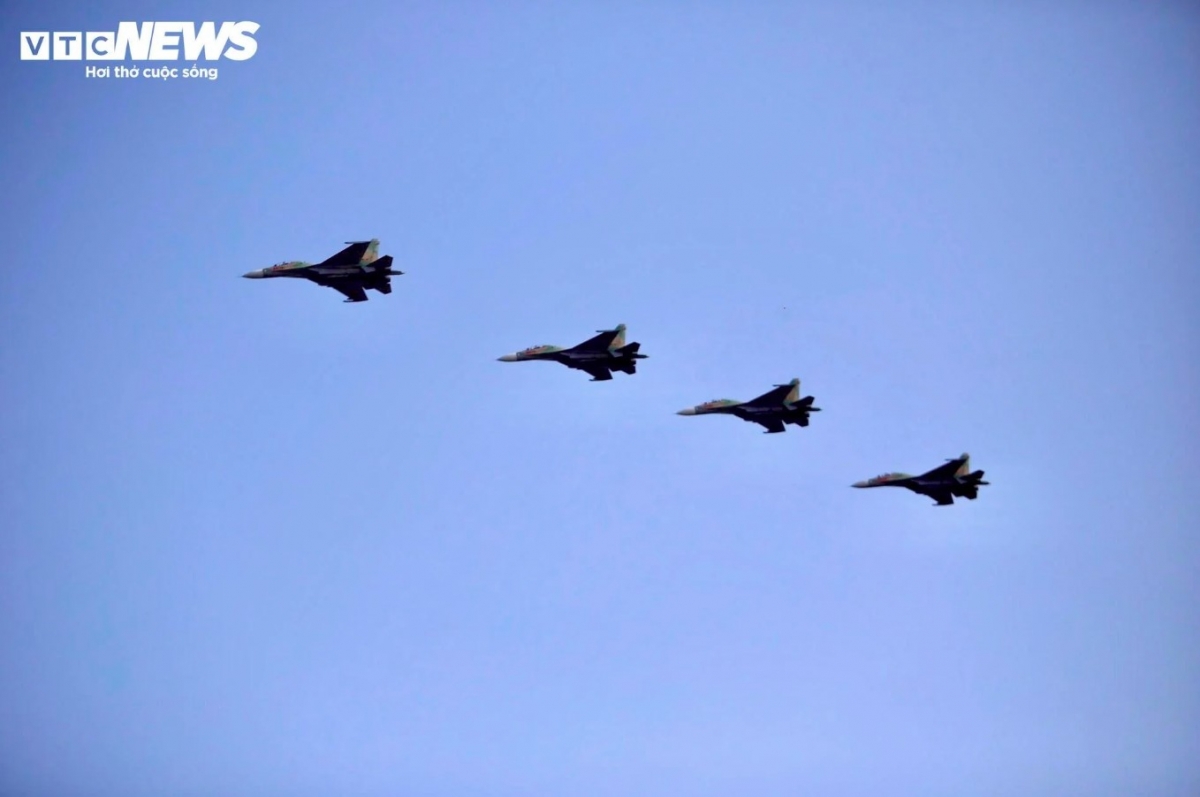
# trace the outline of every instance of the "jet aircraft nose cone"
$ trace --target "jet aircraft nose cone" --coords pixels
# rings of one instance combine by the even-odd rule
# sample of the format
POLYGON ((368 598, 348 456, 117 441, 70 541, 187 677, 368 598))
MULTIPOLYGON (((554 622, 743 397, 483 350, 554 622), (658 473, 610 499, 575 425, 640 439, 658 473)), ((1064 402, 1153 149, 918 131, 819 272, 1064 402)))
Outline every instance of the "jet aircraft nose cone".
POLYGON ((870 486, 867 481, 861 481, 853 484, 850 486, 857 488, 862 488, 870 486))
POLYGON ((682 416, 692 416, 696 415, 696 410, 693 408, 687 408, 677 412, 676 414, 682 416))
POLYGON ((258 270, 249 272, 243 275, 244 278, 249 278, 254 279, 263 277, 263 270, 258 270))
POLYGON ((505 362, 513 362, 517 361, 516 355, 511 354, 498 357, 496 361, 505 362))

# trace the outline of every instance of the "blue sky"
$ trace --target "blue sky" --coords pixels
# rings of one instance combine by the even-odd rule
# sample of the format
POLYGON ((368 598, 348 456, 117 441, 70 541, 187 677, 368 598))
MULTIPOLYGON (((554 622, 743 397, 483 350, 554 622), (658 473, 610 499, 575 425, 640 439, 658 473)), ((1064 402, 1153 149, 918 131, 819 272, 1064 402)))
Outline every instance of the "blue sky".
POLYGON ((68 795, 1185 794, 1200 790, 1200 653, 1196 490, 1200 332, 1200 14, 1184 3, 1035 4, 529 3, 6 5, 0 171, 8 266, 0 269, 0 786, 6 794, 68 795), (20 30, 111 30, 119 20, 257 20, 255 58, 221 63, 218 81, 86 80, 82 64, 19 62, 20 30), (396 293, 352 307, 327 288, 239 277, 283 259, 316 260, 369 236, 397 259, 396 293), (538 343, 569 345, 622 321, 649 356, 636 377, 598 384, 556 365, 495 363, 499 355, 538 343), (716 397, 749 398, 795 376, 824 409, 807 429, 769 436, 732 418, 679 418, 673 411, 716 397), (966 450, 992 482, 978 500, 942 510, 904 491, 851 491, 849 483, 889 470, 921 471, 966 450))

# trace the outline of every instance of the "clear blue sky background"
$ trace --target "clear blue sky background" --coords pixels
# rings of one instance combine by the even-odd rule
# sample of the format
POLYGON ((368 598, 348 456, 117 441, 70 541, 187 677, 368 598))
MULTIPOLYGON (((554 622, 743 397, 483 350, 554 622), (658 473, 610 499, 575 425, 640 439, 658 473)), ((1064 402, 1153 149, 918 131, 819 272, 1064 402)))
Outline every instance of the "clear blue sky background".
POLYGON ((1200 506, 1195 485, 1200 434, 1200 12, 1190 3, 403 3, 27 4, 4 5, 0 331, 0 792, 17 795, 965 795, 1193 795, 1200 791, 1200 506), (111 30, 119 20, 253 20, 262 24, 253 60, 221 63, 218 81, 86 80, 81 63, 20 63, 19 30, 111 30), (393 295, 350 306, 328 288, 239 276, 283 259, 322 259, 348 241, 375 236, 404 272, 393 295), (537 343, 573 344, 621 321, 650 356, 637 376, 599 384, 557 365, 495 363, 496 356, 537 343), (674 411, 716 397, 748 398, 797 375, 824 410, 809 428, 771 436, 733 418, 679 418, 674 411), (967 450, 993 483, 978 500, 943 509, 905 491, 852 491, 849 483, 888 470, 920 471, 967 450))

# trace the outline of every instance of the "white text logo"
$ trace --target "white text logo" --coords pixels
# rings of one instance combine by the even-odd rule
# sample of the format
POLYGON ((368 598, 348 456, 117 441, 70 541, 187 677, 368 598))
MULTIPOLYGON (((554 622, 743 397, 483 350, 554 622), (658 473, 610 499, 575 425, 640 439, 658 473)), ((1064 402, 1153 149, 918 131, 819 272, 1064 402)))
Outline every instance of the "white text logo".
POLYGON ((260 27, 258 23, 249 21, 221 23, 220 28, 212 21, 200 23, 185 22, 120 22, 116 31, 60 32, 20 32, 21 60, 173 61, 181 59, 189 61, 227 59, 244 62, 255 55, 258 45, 253 37, 260 27))

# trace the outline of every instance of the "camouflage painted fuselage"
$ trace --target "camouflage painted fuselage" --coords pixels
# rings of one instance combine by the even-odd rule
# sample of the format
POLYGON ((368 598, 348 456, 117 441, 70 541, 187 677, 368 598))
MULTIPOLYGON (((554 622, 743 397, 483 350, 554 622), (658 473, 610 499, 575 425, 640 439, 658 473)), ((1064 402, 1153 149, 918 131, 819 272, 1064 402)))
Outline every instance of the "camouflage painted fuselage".
POLYGON ((866 480, 855 483, 853 487, 862 488, 885 487, 902 487, 916 493, 933 499, 938 506, 952 505, 955 497, 975 500, 978 496, 978 487, 990 484, 983 480, 984 470, 970 472, 970 455, 965 453, 958 458, 949 460, 943 465, 917 476, 898 472, 885 474, 866 480))
POLYGON ((778 385, 766 394, 745 402, 729 399, 713 400, 678 412, 677 414, 687 416, 714 414, 727 414, 761 425, 766 429, 766 433, 779 433, 785 431, 786 423, 806 428, 809 424, 809 413, 822 411, 813 405, 814 396, 799 397, 800 379, 794 379, 784 385, 778 385))
POLYGON ((639 353, 640 343, 625 344, 626 324, 619 324, 614 330, 600 330, 598 335, 574 347, 566 348, 549 345, 536 346, 498 358, 501 362, 548 361, 560 363, 570 368, 583 371, 593 376, 592 381, 607 381, 612 379, 612 371, 618 371, 631 375, 636 374, 636 361, 648 357, 639 353))
POLYGON ((320 285, 336 289, 347 297, 346 302, 357 302, 368 301, 364 290, 369 289, 385 294, 392 293, 390 277, 404 274, 391 268, 393 261, 392 255, 378 257, 379 240, 375 239, 368 242, 351 243, 347 248, 323 262, 314 264, 303 261, 286 261, 261 270, 244 274, 246 278, 258 279, 275 278, 302 278, 320 285))

